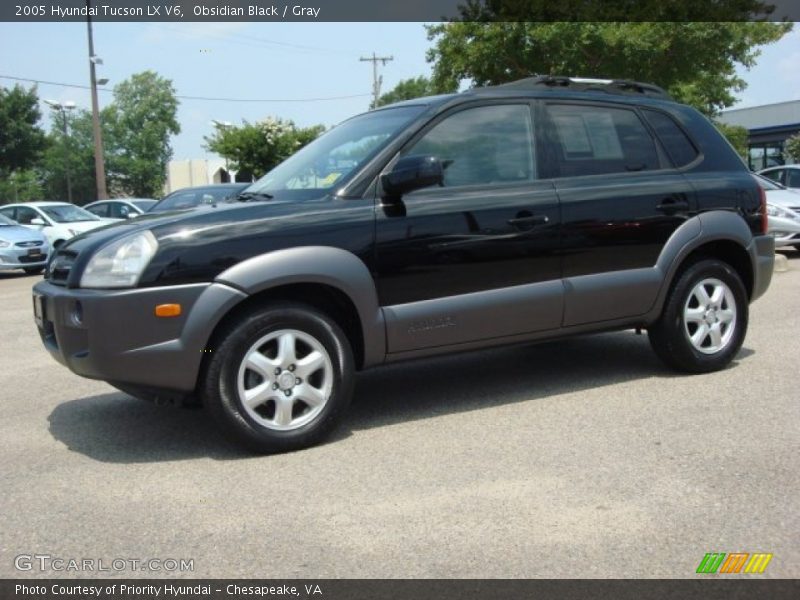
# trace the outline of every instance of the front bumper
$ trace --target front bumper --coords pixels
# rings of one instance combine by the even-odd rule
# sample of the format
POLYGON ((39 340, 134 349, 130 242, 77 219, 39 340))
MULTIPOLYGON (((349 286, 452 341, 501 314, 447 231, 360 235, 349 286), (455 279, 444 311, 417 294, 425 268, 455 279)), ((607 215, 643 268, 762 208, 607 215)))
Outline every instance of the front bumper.
POLYGON ((4 248, 0 249, 0 270, 11 269, 39 268, 46 266, 48 257, 47 250, 41 250, 37 255, 30 255, 28 249, 12 248, 4 248))
POLYGON ((761 235, 753 238, 747 249, 750 255, 754 270, 753 289, 751 296, 751 302, 755 300, 766 292, 770 284, 774 268, 775 250, 775 239, 770 235, 761 235))
POLYGON ((246 296, 241 292, 230 287, 215 283, 123 290, 97 290, 64 288, 42 280, 33 287, 34 318, 44 345, 55 359, 79 375, 133 388, 190 392, 194 389, 202 360, 210 334, 223 315, 246 296), (154 316, 154 306, 168 303, 181 303, 182 313, 179 317, 161 318, 154 316))
POLYGON ((769 228, 767 232, 774 238, 776 247, 783 247, 787 246, 800 245, 800 222, 796 220, 769 216, 768 221, 769 228))

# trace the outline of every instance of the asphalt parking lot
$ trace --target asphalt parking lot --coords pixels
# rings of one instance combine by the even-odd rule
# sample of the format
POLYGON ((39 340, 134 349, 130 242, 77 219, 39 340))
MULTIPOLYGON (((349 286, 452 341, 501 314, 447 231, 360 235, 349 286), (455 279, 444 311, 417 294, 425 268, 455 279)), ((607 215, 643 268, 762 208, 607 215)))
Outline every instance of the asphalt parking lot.
MULTIPOLYGON (((32 321, 30 287, 39 278, 0 273, 0 482, 0 576, 94 576, 98 573, 17 571, 13 562, 21 554, 100 559, 193 558, 194 571, 174 575, 190 577, 691 577, 706 552, 773 552, 765 577, 800 577, 800 368, 800 252, 788 252, 790 271, 775 274, 770 291, 751 307, 750 331, 737 361, 723 372, 702 376, 676 376, 660 364, 650 350, 646 337, 627 332, 481 352, 390 367, 362 374, 346 425, 329 444, 293 454, 263 457, 248 456, 220 437, 203 411, 160 408, 125 396, 104 383, 81 379, 54 362, 42 347, 32 321)), ((149 578, 166 574, 125 570, 118 575, 149 578)))

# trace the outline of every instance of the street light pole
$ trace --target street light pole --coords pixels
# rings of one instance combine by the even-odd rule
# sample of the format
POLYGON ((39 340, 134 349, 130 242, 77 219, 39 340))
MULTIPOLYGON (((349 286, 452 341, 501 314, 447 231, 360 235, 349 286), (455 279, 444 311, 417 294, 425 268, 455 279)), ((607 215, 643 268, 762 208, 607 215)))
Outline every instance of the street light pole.
POLYGON ((63 140, 64 152, 64 164, 67 188, 67 198, 69 203, 73 202, 72 192, 71 175, 70 156, 68 144, 69 139, 67 117, 67 111, 75 108, 74 102, 69 102, 59 103, 47 100, 44 101, 55 110, 61 113, 62 121, 63 140))
POLYGON ((108 199, 105 170, 103 141, 100 123, 96 73, 96 64, 99 60, 94 51, 91 17, 90 14, 91 0, 86 0, 87 16, 88 50, 89 54, 93 128, 94 140, 94 152, 96 177, 97 197, 99 200, 108 199))

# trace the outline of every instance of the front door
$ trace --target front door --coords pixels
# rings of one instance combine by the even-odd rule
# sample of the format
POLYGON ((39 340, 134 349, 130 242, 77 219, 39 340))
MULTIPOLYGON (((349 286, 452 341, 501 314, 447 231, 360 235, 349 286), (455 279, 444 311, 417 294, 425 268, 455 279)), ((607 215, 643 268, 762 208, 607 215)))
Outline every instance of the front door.
POLYGON ((401 152, 401 156, 414 155, 437 156, 445 166, 443 185, 414 191, 397 200, 381 202, 377 209, 376 279, 380 301, 386 313, 389 353, 394 353, 435 346, 444 346, 559 327, 562 308, 562 287, 558 254, 559 232, 559 206, 552 182, 538 180, 534 148, 532 110, 528 102, 512 103, 505 102, 462 107, 439 118, 401 152))

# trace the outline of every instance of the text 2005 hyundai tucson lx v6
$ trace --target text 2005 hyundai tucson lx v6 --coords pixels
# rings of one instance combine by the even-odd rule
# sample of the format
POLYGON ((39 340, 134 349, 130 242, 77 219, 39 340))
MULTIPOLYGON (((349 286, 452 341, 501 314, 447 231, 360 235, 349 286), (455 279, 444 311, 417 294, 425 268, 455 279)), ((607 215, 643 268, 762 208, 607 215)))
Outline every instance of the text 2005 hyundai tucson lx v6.
POLYGON ((646 327, 655 352, 673 368, 695 374, 725 368, 740 348, 748 325, 748 304, 764 293, 771 279, 774 247, 766 231, 765 195, 730 145, 702 115, 647 84, 547 77, 399 103, 346 120, 265 175, 232 202, 206 211, 147 216, 77 237, 60 248, 34 291, 34 313, 42 339, 54 357, 79 375, 103 380, 135 396, 173 402, 202 402, 227 432, 258 452, 296 449, 321 441, 341 419, 351 397, 355 371, 398 360, 604 330, 646 327))

